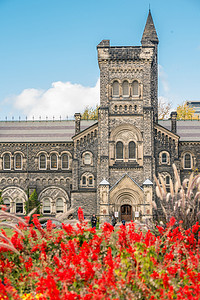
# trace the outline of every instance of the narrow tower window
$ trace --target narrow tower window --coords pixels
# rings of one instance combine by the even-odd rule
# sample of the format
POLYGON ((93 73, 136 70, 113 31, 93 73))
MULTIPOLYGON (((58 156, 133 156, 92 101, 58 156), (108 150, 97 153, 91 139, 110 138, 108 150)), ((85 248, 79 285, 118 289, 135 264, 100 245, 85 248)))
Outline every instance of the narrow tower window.
POLYGON ((132 87, 133 95, 134 96, 140 95, 139 94, 139 86, 138 81, 134 80, 136 81, 133 81, 132 87))
POLYGON ((128 81, 124 81, 122 87, 123 92, 123 96, 128 97, 129 95, 129 85, 128 81))
POLYGON ((120 140, 118 143, 117 141, 116 148, 116 159, 123 159, 123 144, 120 140))
POLYGON ((46 169, 46 158, 45 154, 41 154, 39 158, 39 169, 46 169))
POLYGON ((57 169, 57 155, 56 154, 52 154, 51 157, 51 169, 57 169))
POLYGON ((68 167, 68 155, 67 154, 63 154, 62 157, 62 169, 68 169, 69 165, 68 167))
POLYGON ((118 81, 114 81, 113 84, 112 89, 113 87, 113 95, 114 97, 118 97, 119 95, 119 82, 118 81))
POLYGON ((3 166, 4 170, 10 170, 11 166, 10 158, 10 154, 6 153, 3 158, 3 166))
POLYGON ((189 169, 191 169, 191 154, 187 153, 186 153, 184 157, 184 168, 189 169))
POLYGON ((21 154, 16 154, 15 159, 15 169, 21 170, 22 168, 22 158, 21 154))
POLYGON ((135 142, 131 141, 130 143, 129 141, 129 159, 135 159, 136 157, 136 146, 135 142))

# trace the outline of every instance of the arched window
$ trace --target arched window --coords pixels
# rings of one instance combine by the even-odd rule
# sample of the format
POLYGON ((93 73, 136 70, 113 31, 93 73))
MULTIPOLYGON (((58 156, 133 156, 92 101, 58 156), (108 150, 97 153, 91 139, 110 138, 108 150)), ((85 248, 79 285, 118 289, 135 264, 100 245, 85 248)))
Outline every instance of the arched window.
POLYGON ((46 155, 45 154, 41 154, 39 158, 39 169, 46 169, 46 155))
POLYGON ((119 82, 118 81, 114 81, 112 86, 113 94, 114 97, 118 97, 119 95, 119 82))
POLYGON ((51 154, 51 169, 57 169, 57 155, 54 153, 55 154, 51 154))
POLYGON ((129 96, 129 85, 128 81, 124 81, 122 85, 122 92, 123 96, 127 96, 125 97, 129 96))
POLYGON ((86 165, 90 165, 91 163, 91 154, 90 153, 86 153, 84 156, 84 164, 86 165))
POLYGON ((50 200, 49 199, 45 199, 43 202, 43 213, 46 214, 50 214, 51 213, 50 200))
POLYGON ((3 160, 3 169, 6 170, 10 170, 11 168, 11 163, 10 154, 6 153, 5 155, 4 153, 3 160))
POLYGON ((16 202, 16 213, 23 214, 23 201, 21 199, 17 199, 16 202))
POLYGON ((162 153, 161 160, 163 164, 166 164, 167 162, 167 153, 163 152, 165 153, 162 153))
POLYGON ((63 205, 63 200, 60 198, 59 197, 56 201, 56 213, 63 213, 64 212, 63 205))
POLYGON ((4 206, 5 204, 7 208, 9 208, 7 211, 8 212, 10 212, 10 204, 10 200, 6 198, 5 200, 4 198, 3 204, 4 202, 4 206))
POLYGON ((62 157, 62 169, 68 169, 69 167, 69 159, 68 154, 63 154, 62 157))
POLYGON ((116 159, 123 159, 123 143, 120 141, 116 143, 116 159))
POLYGON ((168 174, 165 178, 165 182, 167 186, 168 185, 170 184, 170 176, 168 174))
POLYGON ((131 141, 131 143, 130 141, 128 146, 129 152, 129 159, 135 159, 136 157, 136 146, 135 142, 131 141))
POLYGON ((191 154, 190 153, 186 153, 184 156, 184 168, 187 169, 191 169, 192 167, 192 163, 191 154))
POLYGON ((82 185, 86 185, 86 176, 83 176, 82 179, 82 185))
POLYGON ((17 170, 21 170, 22 168, 22 158, 21 153, 20 155, 19 153, 15 155, 15 169, 17 170))
POLYGON ((89 177, 88 181, 90 182, 88 182, 90 186, 93 185, 93 176, 89 176, 89 177))
POLYGON ((138 96, 139 94, 139 86, 138 81, 135 80, 134 82, 133 80, 132 89, 133 96, 138 96))

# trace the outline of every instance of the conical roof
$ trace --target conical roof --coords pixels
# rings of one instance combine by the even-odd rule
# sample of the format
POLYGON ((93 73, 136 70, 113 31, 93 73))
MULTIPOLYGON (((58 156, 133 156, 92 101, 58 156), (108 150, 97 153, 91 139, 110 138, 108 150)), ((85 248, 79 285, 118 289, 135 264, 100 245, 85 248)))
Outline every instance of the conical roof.
POLYGON ((154 24, 153 20, 150 9, 149 12, 145 27, 143 34, 142 39, 141 41, 142 45, 148 45, 153 43, 154 44, 158 44, 159 42, 156 30, 154 24))

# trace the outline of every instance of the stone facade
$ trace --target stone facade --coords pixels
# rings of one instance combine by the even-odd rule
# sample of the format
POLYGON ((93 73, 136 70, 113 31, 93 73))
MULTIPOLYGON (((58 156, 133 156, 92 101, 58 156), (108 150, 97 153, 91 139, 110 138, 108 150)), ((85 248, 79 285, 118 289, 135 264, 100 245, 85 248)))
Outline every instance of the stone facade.
POLYGON ((24 207, 30 193, 36 188, 41 206, 41 212, 45 215, 55 215, 61 212, 65 212, 72 207, 78 209, 81 205, 87 218, 94 213, 100 216, 101 221, 108 221, 111 214, 115 214, 119 219, 152 218, 152 201, 155 197, 153 186, 153 175, 161 173, 167 185, 173 176, 172 163, 176 164, 182 178, 186 177, 194 170, 198 171, 200 167, 200 136, 194 132, 200 132, 200 124, 197 120, 193 127, 191 121, 183 123, 176 120, 177 114, 172 112, 171 121, 158 121, 158 72, 157 55, 158 39, 150 10, 147 20, 141 42, 141 46, 112 47, 109 40, 103 40, 97 47, 100 76, 100 98, 99 117, 98 121, 82 121, 80 113, 75 113, 75 121, 45 122, 40 122, 36 124, 32 122, 0 122, 0 186, 5 204, 10 206, 11 213, 25 214, 24 207))

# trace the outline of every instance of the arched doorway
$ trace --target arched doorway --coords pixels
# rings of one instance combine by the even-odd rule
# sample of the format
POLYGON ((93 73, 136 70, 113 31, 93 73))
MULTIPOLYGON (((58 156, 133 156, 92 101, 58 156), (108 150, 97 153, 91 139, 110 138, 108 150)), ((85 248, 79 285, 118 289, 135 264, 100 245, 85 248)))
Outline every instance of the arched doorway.
POLYGON ((121 220, 130 221, 132 220, 132 206, 130 205, 125 204, 121 206, 121 220))

